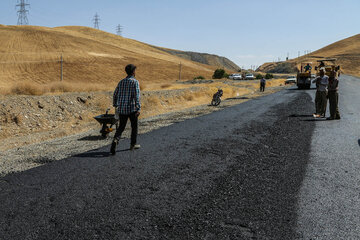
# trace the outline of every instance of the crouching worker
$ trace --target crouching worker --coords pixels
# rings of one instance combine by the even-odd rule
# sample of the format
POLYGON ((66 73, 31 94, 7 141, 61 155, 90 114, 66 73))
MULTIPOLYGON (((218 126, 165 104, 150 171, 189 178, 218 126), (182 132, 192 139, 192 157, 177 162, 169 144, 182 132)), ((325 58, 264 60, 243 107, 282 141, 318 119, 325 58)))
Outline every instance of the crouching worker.
POLYGON ((327 120, 338 120, 340 119, 340 115, 338 107, 338 84, 339 82, 337 78, 336 77, 336 72, 334 71, 329 78, 328 93, 329 102, 330 106, 330 117, 327 118, 327 120))
POLYGON ((126 66, 125 70, 127 74, 127 77, 120 81, 117 86, 114 92, 113 99, 113 105, 116 109, 116 114, 119 118, 120 124, 116 131, 111 147, 110 151, 112 155, 116 155, 116 148, 118 144, 122 134, 126 126, 128 119, 130 119, 131 125, 131 141, 130 150, 139 149, 140 145, 137 144, 138 124, 138 117, 140 114, 140 93, 139 82, 135 78, 135 73, 136 67, 132 63, 126 66))

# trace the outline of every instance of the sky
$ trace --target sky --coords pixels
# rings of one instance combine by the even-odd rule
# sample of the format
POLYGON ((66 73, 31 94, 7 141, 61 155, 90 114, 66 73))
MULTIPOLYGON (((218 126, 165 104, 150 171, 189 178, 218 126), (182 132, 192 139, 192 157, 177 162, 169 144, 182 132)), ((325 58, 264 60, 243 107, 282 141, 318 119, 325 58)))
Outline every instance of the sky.
MULTIPOLYGON (((123 36, 153 45, 180 50, 208 53, 227 57, 242 68, 249 68, 270 61, 285 60, 288 54, 290 58, 294 58, 306 51, 313 51, 340 40, 360 33, 360 16, 359 12, 360 4, 359 0, 224 0, 102 0, 63 0, 59 1, 49 0, 26 0, 30 4, 28 18, 30 25, 52 27, 74 25, 94 27, 92 19, 97 12, 100 17, 100 29, 107 32, 116 33, 116 26, 120 24, 123 28, 123 36)), ((18 16, 16 8, 17 0, 0 0, 0 24, 9 25, 16 25, 18 16)))

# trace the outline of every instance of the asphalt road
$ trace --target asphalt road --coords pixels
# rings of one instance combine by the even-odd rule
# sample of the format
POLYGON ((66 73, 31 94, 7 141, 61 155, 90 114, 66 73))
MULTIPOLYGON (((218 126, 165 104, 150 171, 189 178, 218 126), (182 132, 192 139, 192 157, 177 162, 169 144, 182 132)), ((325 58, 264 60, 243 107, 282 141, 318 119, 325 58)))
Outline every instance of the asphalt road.
POLYGON ((360 137, 360 79, 348 76, 343 76, 340 80, 340 98, 339 103, 342 119, 339 121, 316 121, 316 126, 311 143, 311 149, 310 160, 307 168, 306 175, 301 191, 299 205, 298 232, 303 239, 360 239, 360 137))
POLYGON ((314 90, 303 91, 289 89, 253 100, 206 115, 174 124, 139 136, 140 150, 128 151, 129 139, 121 141, 116 157, 108 155, 109 147, 99 149, 23 172, 9 175, 0 179, 0 239, 302 239, 342 239, 341 236, 358 236, 359 197, 357 189, 359 178, 356 174, 359 167, 358 159, 360 146, 351 142, 360 128, 351 128, 359 122, 357 107, 345 99, 347 94, 356 95, 353 87, 348 94, 346 84, 358 87, 358 83, 347 77, 341 85, 347 93, 341 95, 341 106, 347 106, 342 113, 343 119, 339 122, 324 122, 312 121, 313 104, 311 96, 315 94, 314 90), (345 154, 333 154, 331 146, 328 142, 331 136, 343 136, 333 143, 347 147, 345 154))

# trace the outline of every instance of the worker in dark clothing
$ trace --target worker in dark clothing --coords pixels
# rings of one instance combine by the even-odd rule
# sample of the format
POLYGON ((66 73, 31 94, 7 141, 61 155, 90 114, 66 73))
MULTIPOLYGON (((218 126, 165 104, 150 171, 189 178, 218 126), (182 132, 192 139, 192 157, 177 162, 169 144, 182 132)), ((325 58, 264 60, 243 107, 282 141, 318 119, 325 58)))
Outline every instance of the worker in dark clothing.
POLYGON ((264 92, 265 91, 266 81, 263 77, 260 81, 260 92, 264 92))
POLYGON ((311 72, 312 68, 309 63, 304 67, 306 73, 307 72, 309 72, 307 71, 311 72))
POLYGON ((336 76, 336 71, 333 71, 331 74, 330 78, 329 76, 328 95, 330 107, 330 117, 327 118, 327 120, 338 120, 340 119, 340 115, 338 107, 338 86, 339 82, 336 76))

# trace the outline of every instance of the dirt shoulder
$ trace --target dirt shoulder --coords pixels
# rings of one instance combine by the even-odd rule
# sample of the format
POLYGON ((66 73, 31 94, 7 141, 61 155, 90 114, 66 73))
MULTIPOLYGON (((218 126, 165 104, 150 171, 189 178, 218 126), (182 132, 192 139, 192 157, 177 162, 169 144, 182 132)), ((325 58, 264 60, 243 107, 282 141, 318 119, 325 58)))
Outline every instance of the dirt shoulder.
MULTIPOLYGON (((107 139, 100 138, 100 125, 95 122, 92 117, 103 112, 108 105, 101 106, 102 101, 107 103, 111 101, 111 93, 72 93, 59 96, 23 97, 24 102, 23 106, 1 103, 12 110, 23 107, 25 113, 15 116, 10 113, 7 122, 15 130, 11 133, 9 129, 2 129, 3 136, 0 155, 0 177, 12 172, 23 171, 50 162, 62 159, 110 144, 112 135, 107 139), (31 114, 31 109, 39 109, 37 114, 31 114), (15 134, 9 138, 4 138, 4 134, 15 134), (18 122, 10 122, 18 117, 18 122), (55 117, 49 120, 48 114, 55 117)), ((241 96, 225 99, 219 107, 213 107, 206 104, 198 106, 191 106, 193 101, 186 101, 186 97, 198 94, 204 94, 196 99, 207 99, 206 90, 201 87, 192 87, 186 90, 168 90, 143 92, 144 111, 143 117, 139 123, 139 133, 142 134, 187 119, 206 114, 268 94, 281 90, 283 86, 269 87, 265 93, 254 91, 241 96), (151 104, 155 106, 152 112, 148 109, 151 104), (165 104, 175 100, 179 102, 172 102, 172 107, 165 104), (184 109, 175 107, 180 104, 184 109)), ((128 128, 122 137, 129 138, 128 128)), ((5 100, 16 102, 13 98, 5 100)))

